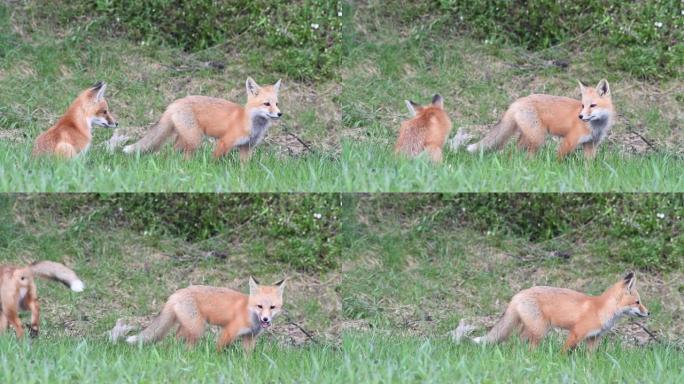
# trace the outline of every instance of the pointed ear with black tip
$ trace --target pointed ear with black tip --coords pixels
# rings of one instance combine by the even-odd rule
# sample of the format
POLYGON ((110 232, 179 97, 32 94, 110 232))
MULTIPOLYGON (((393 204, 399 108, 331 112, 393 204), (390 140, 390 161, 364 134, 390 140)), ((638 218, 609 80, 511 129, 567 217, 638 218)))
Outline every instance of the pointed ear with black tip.
POLYGON ((279 90, 281 85, 281 79, 280 79, 274 84, 273 88, 275 89, 276 93, 280 91, 279 90))
POLYGON ((633 272, 629 272, 623 279, 624 286, 625 286, 628 291, 632 291, 635 285, 636 280, 635 273, 633 272))
POLYGON ((584 84, 579 80, 577 80, 581 94, 584 94, 586 91, 586 85, 584 84))
POLYGON ((248 77, 246 81, 246 86, 247 94, 250 96, 256 96, 258 95, 261 88, 260 87, 251 77, 248 77))
POLYGON ((257 293, 259 289, 259 282, 251 276, 250 275, 249 282, 250 295, 253 295, 257 293))
POLYGON ((107 85, 103 81, 99 81, 90 89, 92 97, 95 102, 98 102, 104 99, 104 95, 107 85))
POLYGON ((405 100, 406 105, 409 111, 412 116, 416 116, 417 114, 417 113, 416 109, 420 108, 420 105, 415 103, 415 102, 409 100, 405 100))
POLYGON ((437 94, 435 94, 432 99, 432 105, 443 109, 443 98, 441 95, 437 94))
POLYGON ((596 88, 596 90, 599 96, 602 97, 610 96, 610 89, 608 81, 605 79, 601 79, 603 80, 600 80, 596 88))
POLYGON ((278 287, 278 292, 281 297, 282 297, 285 285, 285 280, 287 279, 283 279, 279 281, 275 283, 274 282, 274 286, 278 287))

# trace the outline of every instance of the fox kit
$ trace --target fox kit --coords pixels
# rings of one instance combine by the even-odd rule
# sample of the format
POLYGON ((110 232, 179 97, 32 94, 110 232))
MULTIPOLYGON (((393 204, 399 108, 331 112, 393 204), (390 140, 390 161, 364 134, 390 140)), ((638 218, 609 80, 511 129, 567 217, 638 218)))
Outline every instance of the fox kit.
POLYGON ((400 133, 395 148, 395 152, 404 154, 413 157, 417 156, 424 151, 427 151, 431 159, 435 162, 442 162, 442 148, 452 127, 451 121, 443 108, 443 98, 437 94, 433 96, 431 104, 426 106, 421 106, 407 99, 406 104, 413 118, 405 121, 401 124, 400 133))
POLYGON ((250 150, 262 141, 273 121, 281 117, 282 113, 278 107, 278 94, 281 82, 279 79, 274 85, 261 87, 252 78, 246 80, 247 102, 244 107, 226 100, 204 96, 189 96, 175 101, 169 105, 157 124, 140 140, 134 144, 124 147, 123 152, 128 153, 157 151, 168 137, 175 137, 175 148, 185 151, 186 157, 193 153, 201 143, 205 135, 213 137, 217 139, 213 153, 215 157, 220 157, 235 147, 239 148, 241 161, 247 160, 250 155, 250 150))
POLYGON ((222 330, 216 346, 219 351, 238 337, 242 337, 244 349, 250 350, 254 347, 256 338, 262 330, 270 327, 274 318, 282 309, 283 299, 284 279, 272 285, 261 285, 254 279, 250 277, 249 284, 250 291, 248 295, 226 288, 206 286, 191 286, 177 291, 169 297, 161 312, 146 329, 137 335, 128 337, 126 341, 131 344, 157 341, 164 337, 171 327, 178 324, 176 336, 193 345, 202 336, 206 323, 221 326, 222 330))
POLYGON ((502 120, 479 142, 468 146, 467 151, 473 152, 495 148, 500 150, 510 137, 517 133, 521 134, 518 143, 521 148, 526 148, 531 156, 544 143, 547 132, 563 138, 557 151, 559 158, 563 158, 579 145, 583 146, 586 158, 593 158, 599 144, 603 141, 614 122, 615 113, 607 80, 602 79, 595 88, 587 87, 580 82, 581 100, 540 94, 535 94, 515 100, 504 114, 502 120))
POLYGON ((104 96, 106 84, 100 81, 92 87, 82 92, 72 103, 66 112, 56 124, 38 136, 34 142, 33 155, 52 154, 67 158, 71 158, 88 150, 92 139, 92 125, 98 125, 112 128, 118 126, 115 117, 111 114, 104 96))
POLYGON ((31 310, 31 321, 30 332, 32 336, 37 336, 39 331, 39 308, 36 285, 33 277, 40 277, 58 281, 68 286, 75 292, 81 292, 84 288, 84 284, 77 276, 74 271, 59 263, 48 261, 41 261, 24 268, 5 266, 0 266, 0 334, 4 332, 9 324, 13 327, 18 338, 23 338, 24 332, 18 315, 20 310, 31 310))
POLYGON ((564 352, 575 347, 581 340, 586 340, 591 349, 595 349, 599 337, 608 332, 619 318, 625 315, 646 317, 650 314, 641 301, 635 286, 636 280, 634 272, 630 272, 621 280, 609 288, 599 296, 590 296, 568 289, 540 286, 533 287, 520 292, 513 297, 502 317, 487 335, 472 340, 478 343, 496 343, 506 339, 515 329, 522 328, 521 336, 536 347, 551 326, 569 331, 569 336, 563 347, 564 352))

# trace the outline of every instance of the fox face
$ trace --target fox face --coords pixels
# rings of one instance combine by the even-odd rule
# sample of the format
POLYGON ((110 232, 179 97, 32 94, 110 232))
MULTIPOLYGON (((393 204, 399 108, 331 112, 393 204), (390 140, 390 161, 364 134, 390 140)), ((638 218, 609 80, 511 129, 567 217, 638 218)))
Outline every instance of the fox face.
POLYGON ((426 106, 422 106, 410 100, 405 100, 408 109, 412 116, 417 116, 421 114, 429 108, 434 107, 441 109, 443 109, 443 98, 438 94, 434 94, 431 104, 426 106))
POLYGON ((612 113, 612 103, 609 85, 606 79, 602 79, 598 84, 596 88, 586 87, 580 81, 579 83, 581 94, 582 108, 578 117, 582 120, 588 122, 598 120, 604 120, 610 117, 612 113))
POLYGON ((118 123, 108 107, 108 104, 104 97, 106 86, 104 82, 100 81, 91 88, 85 92, 86 103, 85 101, 86 116, 89 126, 96 125, 112 128, 117 127, 118 123))
POLYGON ((246 80, 247 97, 248 95, 246 107, 253 114, 268 118, 274 120, 278 119, 283 115, 278 106, 278 94, 281 83, 279 79, 274 85, 260 87, 251 77, 246 80))
POLYGON ((273 320, 282 310, 283 301, 284 279, 270 286, 260 285, 254 278, 250 277, 249 283, 250 287, 250 293, 248 303, 249 310, 258 318, 261 328, 267 328, 271 326, 273 320))
POLYGON ((647 317, 649 313, 646 307, 641 302, 640 297, 636 289, 635 284, 636 280, 634 272, 629 272, 624 278, 622 282, 623 286, 623 294, 620 299, 619 304, 623 311, 623 313, 632 316, 647 317))

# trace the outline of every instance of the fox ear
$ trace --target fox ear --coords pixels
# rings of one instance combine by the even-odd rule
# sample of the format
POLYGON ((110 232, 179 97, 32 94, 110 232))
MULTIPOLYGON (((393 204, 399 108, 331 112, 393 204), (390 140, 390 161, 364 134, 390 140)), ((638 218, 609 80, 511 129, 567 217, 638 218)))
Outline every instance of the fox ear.
POLYGON ((577 80, 578 85, 579 85, 580 91, 583 95, 584 94, 586 90, 586 86, 579 80, 577 80))
POLYGON ((107 85, 102 81, 98 81, 91 89, 91 94, 93 95, 93 99, 96 103, 97 102, 101 101, 104 97, 105 90, 107 85))
POLYGON ((600 80, 596 88, 598 94, 602 97, 606 96, 610 96, 610 90, 608 81, 605 79, 601 79, 603 80, 600 80))
POLYGON ((409 111, 412 116, 416 116, 417 115, 416 108, 420 107, 419 106, 419 105, 409 100, 405 100, 406 105, 409 111))
POLYGON ((634 272, 630 272, 623 278, 623 282, 628 291, 631 291, 634 287, 636 280, 635 274, 634 272))
POLYGON ((278 287, 278 292, 281 297, 282 295, 284 290, 285 282, 286 279, 283 279, 279 281, 275 283, 273 285, 278 287))
POLYGON ((260 88, 260 86, 250 77, 248 77, 246 81, 246 88, 248 95, 253 96, 257 96, 259 92, 260 88))
POLYGON ((250 295, 256 294, 258 290, 259 286, 259 282, 251 276, 250 275, 249 281, 250 295))
POLYGON ((281 84, 281 79, 280 79, 273 85, 275 86, 273 86, 276 92, 280 92, 279 91, 281 84))
POLYGON ((440 95, 439 94, 435 94, 432 99, 432 105, 436 106, 440 108, 443 108, 443 97, 440 95))

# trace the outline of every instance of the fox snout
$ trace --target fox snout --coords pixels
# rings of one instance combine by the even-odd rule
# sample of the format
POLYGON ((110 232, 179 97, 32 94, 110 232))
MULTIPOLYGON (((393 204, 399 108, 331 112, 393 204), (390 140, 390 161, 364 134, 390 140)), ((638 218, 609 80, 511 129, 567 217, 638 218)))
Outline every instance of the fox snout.
POLYGON ((272 320, 270 316, 262 316, 260 320, 260 324, 262 328, 266 328, 270 327, 272 320))

